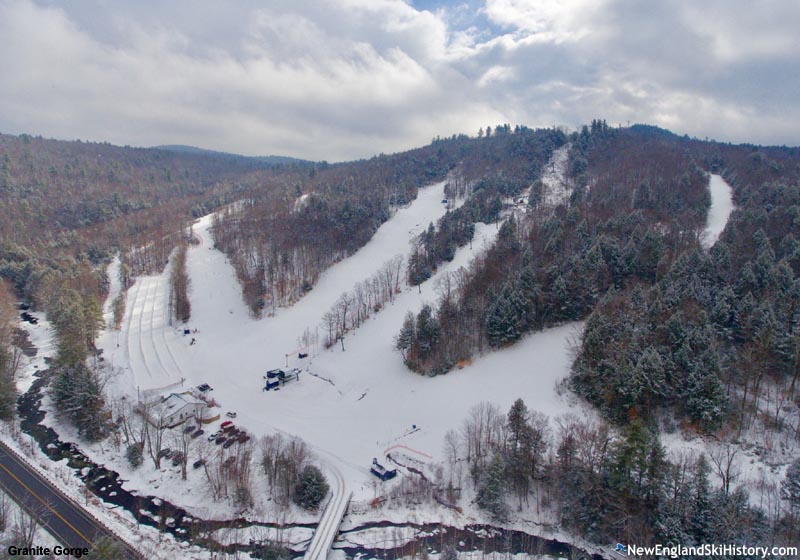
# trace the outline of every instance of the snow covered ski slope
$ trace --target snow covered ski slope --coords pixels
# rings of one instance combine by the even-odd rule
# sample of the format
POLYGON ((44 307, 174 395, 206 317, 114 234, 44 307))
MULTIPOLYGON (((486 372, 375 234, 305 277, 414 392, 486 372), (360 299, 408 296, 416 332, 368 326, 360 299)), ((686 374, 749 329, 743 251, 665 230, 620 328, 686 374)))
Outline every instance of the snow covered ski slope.
POLYGON ((124 328, 120 344, 124 345, 127 361, 134 374, 137 387, 142 392, 156 391, 180 385, 184 377, 181 366, 176 362, 172 347, 178 334, 168 326, 169 279, 169 269, 160 275, 138 278, 128 292, 126 314, 123 320, 124 328))
POLYGON ((541 180, 544 185, 544 193, 543 202, 545 206, 554 207, 567 201, 571 193, 571 189, 568 183, 567 174, 567 170, 569 155, 571 144, 567 144, 554 151, 550 160, 544 168, 541 180))
POLYGON ((709 182, 709 186, 711 197, 711 206, 708 213, 706 227, 700 238, 701 244, 704 249, 708 250, 715 244, 726 225, 733 209, 732 189, 719 174, 710 174, 709 182))
POLYGON ((365 247, 325 271, 312 291, 295 304, 261 320, 250 319, 233 270, 222 253, 213 249, 210 215, 195 223, 194 232, 202 243, 189 249, 187 264, 191 280, 192 319, 187 326, 190 336, 165 324, 163 289, 169 271, 157 278, 141 279, 129 294, 129 313, 120 338, 131 337, 130 354, 109 348, 116 362, 124 362, 128 355, 137 380, 153 377, 165 382, 186 378, 185 387, 208 383, 215 389, 212 395, 224 411, 238 412, 236 423, 256 436, 277 431, 301 437, 317 451, 329 476, 341 475, 345 487, 358 500, 373 495, 370 461, 398 444, 439 460, 446 431, 457 428, 473 405, 487 400, 506 410, 516 398, 523 398, 530 408, 555 416, 575 407, 556 391, 556 384, 568 374, 570 364, 569 349, 581 326, 567 325, 529 336, 511 348, 478 358, 469 366, 432 379, 409 372, 393 344, 406 312, 417 312, 426 302, 435 304, 437 279, 464 266, 497 235, 498 225, 478 224, 472 245, 460 249, 452 262, 444 264, 421 288, 407 288, 359 328, 345 336, 344 345, 325 350, 319 346, 308 348, 309 357, 301 360, 296 353, 302 333, 320 330, 323 315, 340 296, 396 255, 409 255, 411 239, 444 214, 443 183, 421 189, 416 200, 384 223, 365 247), (285 366, 302 368, 300 380, 281 387, 280 391, 262 391, 266 370, 285 366))

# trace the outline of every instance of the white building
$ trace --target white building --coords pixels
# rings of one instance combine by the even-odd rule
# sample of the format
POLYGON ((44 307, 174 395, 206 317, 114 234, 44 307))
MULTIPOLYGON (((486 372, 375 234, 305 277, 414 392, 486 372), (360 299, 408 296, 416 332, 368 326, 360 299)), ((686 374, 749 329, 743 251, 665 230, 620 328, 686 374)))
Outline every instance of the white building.
POLYGON ((149 422, 153 425, 159 427, 173 427, 193 418, 202 419, 207 405, 204 401, 195 400, 189 393, 180 394, 176 393, 172 393, 167 396, 162 398, 160 402, 156 402, 146 407, 146 414, 149 422))

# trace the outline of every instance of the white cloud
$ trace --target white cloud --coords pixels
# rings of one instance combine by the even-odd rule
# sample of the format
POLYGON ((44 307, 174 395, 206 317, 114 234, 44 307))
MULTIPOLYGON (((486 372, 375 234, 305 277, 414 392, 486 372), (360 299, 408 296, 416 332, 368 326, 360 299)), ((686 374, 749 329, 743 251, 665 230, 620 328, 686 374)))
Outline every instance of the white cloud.
POLYGON ((485 87, 490 84, 494 83, 507 81, 513 78, 515 75, 514 69, 508 66, 492 66, 481 76, 477 83, 478 87, 485 87))
POLYGON ((774 3, 774 11, 756 10, 741 0, 656 4, 625 0, 588 1, 487 0, 483 11, 465 19, 463 6, 425 11, 396 0, 318 0, 309 2, 237 0, 221 4, 184 0, 164 4, 150 0, 109 6, 102 0, 76 0, 61 7, 29 0, 0 0, 0 76, 0 131, 137 144, 183 143, 250 154, 276 153, 334 160, 359 157, 417 146, 436 136, 468 131, 506 121, 531 125, 580 124, 598 116, 613 122, 652 122, 681 132, 730 140, 796 144, 800 82, 797 57, 800 16, 794 2, 774 3))
POLYGON ((524 32, 543 34, 552 40, 576 40, 589 33, 591 28, 591 15, 602 9, 604 2, 600 0, 487 0, 485 10, 490 19, 499 24, 508 27, 524 32))

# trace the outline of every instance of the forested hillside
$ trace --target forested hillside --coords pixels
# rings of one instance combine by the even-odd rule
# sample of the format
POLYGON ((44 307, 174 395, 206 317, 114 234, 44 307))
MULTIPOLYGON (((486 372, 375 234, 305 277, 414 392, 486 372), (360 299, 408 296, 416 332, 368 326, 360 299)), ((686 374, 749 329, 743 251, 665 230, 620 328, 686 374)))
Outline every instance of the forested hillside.
POLYGON ((800 434, 797 403, 800 350, 800 244, 795 236, 800 224, 800 152, 796 149, 772 149, 701 144, 693 141, 685 149, 695 152, 702 167, 722 173, 734 188, 737 207, 719 241, 707 253, 694 243, 658 276, 653 286, 640 286, 607 294, 589 319, 572 380, 576 390, 598 406, 609 418, 624 422, 637 416, 652 420, 661 410, 706 430, 726 426, 741 434, 756 423, 795 435, 800 434))
MULTIPOLYGON (((406 320, 396 343, 410 369, 432 375, 447 372, 476 353, 512 344, 527 332, 574 320, 589 319, 575 362, 571 386, 615 422, 672 418, 706 430, 734 426, 740 433, 757 422, 797 433, 800 350, 798 318, 800 243, 794 236, 800 214, 798 149, 727 145, 681 138, 655 127, 609 128, 604 121, 594 121, 577 132, 498 125, 472 137, 437 138, 428 146, 401 153, 334 165, 301 162, 277 166, 253 159, 0 135, 0 274, 19 298, 48 311, 62 340, 62 364, 71 369, 92 352, 99 305, 107 291, 104 267, 112 253, 120 251, 124 278, 163 268, 174 248, 185 241, 188 220, 221 207, 214 224, 215 243, 233 263, 252 314, 257 317, 302 298, 326 268, 362 247, 393 211, 415 198, 419 187, 445 180, 450 209, 438 222, 429 224, 410 249, 404 276, 409 285, 419 284, 472 238, 476 222, 499 224, 498 242, 478 257, 470 269, 448 276, 439 301, 406 320), (720 241, 707 253, 697 243, 710 204, 707 173, 721 173, 734 188, 737 208, 720 241), (568 151, 564 198, 552 197, 540 178, 556 150, 568 151)), ((181 317, 188 317, 189 303, 184 297, 181 317)))
POLYGON ((380 155, 369 160, 311 169, 305 175, 285 176, 280 193, 260 191, 221 213, 215 225, 215 242, 229 257, 243 286, 244 298, 255 316, 292 302, 313 287, 320 273, 333 263, 363 246, 394 209, 414 199, 418 188, 436 181, 449 180, 448 193, 463 195, 467 189, 472 195, 465 206, 448 215, 456 227, 440 224, 438 231, 433 225, 420 247, 410 273, 419 283, 441 259, 452 258, 454 244, 468 242, 469 225, 476 221, 496 221, 505 198, 518 194, 537 177, 553 149, 564 142, 563 134, 554 130, 538 130, 500 125, 494 133, 480 138, 461 136, 435 140, 427 147, 392 155, 380 155), (442 240, 442 231, 462 231, 451 240, 442 240))
MULTIPOLYGON (((90 358, 96 355, 95 338, 104 327, 101 309, 110 284, 105 270, 113 254, 120 253, 123 288, 131 284, 134 276, 161 271, 175 247, 183 243, 188 220, 243 197, 252 190, 268 191, 281 175, 296 172, 296 163, 281 165, 255 159, 113 146, 107 144, 55 141, 23 135, 19 137, 0 135, 0 288, 4 322, 14 299, 46 313, 54 329, 58 352, 51 369, 53 376, 52 395, 58 409, 90 440, 102 438, 108 429, 104 385, 108 375, 90 358)), ((17 366, 8 333, 0 338, 0 380, 7 389, 17 366)), ((15 392, 4 389, 1 409, 10 412, 15 392)), ((114 302, 117 325, 124 312, 124 291, 114 302)), ((178 317, 188 318, 188 300, 182 298, 178 317)))
MULTIPOLYGON (((796 233, 800 224, 800 153, 799 149, 725 145, 681 138, 651 126, 611 129, 597 121, 570 137, 569 198, 549 206, 542 185, 532 184, 527 212, 505 212, 496 243, 469 267, 440 283, 439 302, 407 317, 395 342, 410 368, 429 375, 445 373, 478 352, 506 347, 530 331, 588 317, 567 385, 594 405, 605 418, 597 422, 569 416, 549 418, 517 401, 505 415, 487 403, 475 407, 459 429, 445 438, 452 486, 459 486, 464 455, 476 504, 498 520, 551 514, 562 527, 598 543, 626 542, 695 545, 710 542, 765 545, 797 542, 798 474, 797 443, 800 433, 800 285, 797 279, 800 251, 796 233), (734 189, 735 209, 719 241, 705 251, 699 241, 710 203, 708 173, 720 173, 734 189), (691 436, 708 437, 696 447, 675 438, 678 426, 691 436), (745 464, 756 462, 757 479, 745 464)), ((535 368, 522 366, 519 375, 537 376, 535 368)))
POLYGON ((706 174, 690 152, 673 140, 628 129, 610 129, 601 120, 573 135, 569 164, 571 195, 554 206, 543 201, 541 191, 534 182, 525 214, 514 214, 502 224, 496 244, 476 261, 468 272, 452 277, 451 286, 435 310, 425 307, 416 319, 408 317, 403 332, 406 362, 414 370, 430 374, 444 373, 486 347, 500 347, 514 342, 525 332, 588 316, 604 293, 652 283, 682 252, 695 245, 709 203, 706 174))
POLYGON ((162 267, 186 220, 239 197, 238 191, 258 186, 269 176, 280 171, 265 163, 244 158, 229 160, 192 154, 181 154, 152 149, 130 148, 95 143, 54 141, 23 135, 18 137, 0 134, 0 276, 13 284, 19 295, 35 305, 46 306, 49 278, 82 276, 118 249, 134 274, 162 267))
MULTIPOLYGON (((664 130, 640 125, 625 129, 610 129, 600 120, 572 135, 569 158, 570 196, 555 206, 546 204, 537 182, 531 188, 527 212, 510 214, 502 224, 496 243, 464 273, 453 275, 436 306, 425 306, 416 317, 407 317, 397 341, 409 368, 428 374, 445 373, 477 352, 512 344, 526 332, 589 317, 574 367, 572 386, 616 423, 665 411, 706 431, 728 425, 741 433, 757 419, 772 427, 800 430, 796 401, 800 372, 800 280, 800 244, 794 236, 800 222, 800 156, 798 149, 727 145, 680 138, 664 130), (707 253, 698 242, 710 203, 707 175, 719 172, 734 188, 737 208, 721 238, 707 253)), ((453 245, 471 237, 470 230, 455 218, 474 205, 475 196, 422 237, 423 251, 412 252, 409 284, 424 279, 430 255, 451 254, 453 245), (450 245, 436 241, 440 232, 449 232, 450 245)), ((498 219, 499 211, 477 219, 485 221, 498 219)))

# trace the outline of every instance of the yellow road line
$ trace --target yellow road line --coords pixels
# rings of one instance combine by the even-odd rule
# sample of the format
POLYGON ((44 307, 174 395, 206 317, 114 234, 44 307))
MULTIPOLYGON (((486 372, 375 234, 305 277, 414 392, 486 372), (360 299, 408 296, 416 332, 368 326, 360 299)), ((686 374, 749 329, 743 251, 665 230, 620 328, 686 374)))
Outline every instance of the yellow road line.
POLYGON ((93 541, 89 539, 80 531, 76 528, 60 514, 48 503, 31 489, 4 465, 0 464, 0 467, 7 473, 48 509, 66 525, 71 529, 91 546, 93 546, 93 541))

